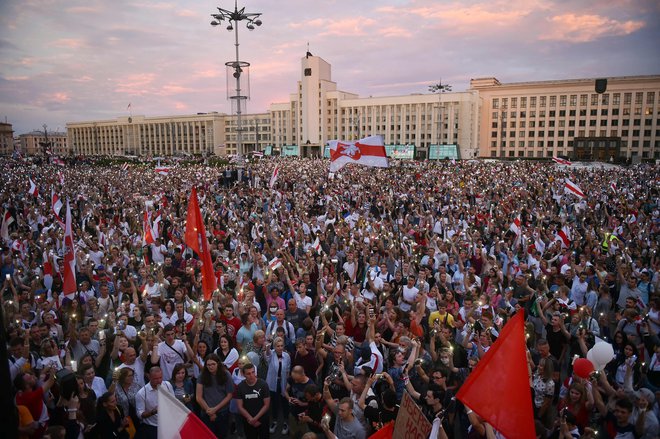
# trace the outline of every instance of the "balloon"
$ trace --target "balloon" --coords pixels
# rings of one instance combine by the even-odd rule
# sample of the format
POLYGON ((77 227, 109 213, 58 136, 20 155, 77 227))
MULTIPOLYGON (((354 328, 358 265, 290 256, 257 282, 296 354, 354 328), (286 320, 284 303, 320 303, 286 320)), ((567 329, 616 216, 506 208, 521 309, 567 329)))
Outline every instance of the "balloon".
POLYGON ((587 379, 594 370, 594 366, 590 360, 583 358, 577 358, 573 364, 573 373, 580 378, 587 379))
POLYGON ((606 342, 599 342, 594 345, 592 349, 592 358, 594 363, 598 364, 599 369, 601 369, 611 361, 614 357, 614 353, 612 345, 606 342))

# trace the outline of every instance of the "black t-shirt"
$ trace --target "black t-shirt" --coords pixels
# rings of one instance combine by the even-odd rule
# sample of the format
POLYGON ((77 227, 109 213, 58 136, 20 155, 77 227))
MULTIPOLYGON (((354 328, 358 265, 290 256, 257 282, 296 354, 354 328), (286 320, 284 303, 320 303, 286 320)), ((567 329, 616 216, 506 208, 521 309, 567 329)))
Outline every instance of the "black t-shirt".
POLYGON ((264 405, 264 401, 266 398, 270 398, 270 394, 268 386, 264 379, 258 378, 254 386, 249 386, 245 380, 240 383, 237 387, 237 399, 242 400, 244 409, 253 417, 257 415, 264 405))
POLYGON ((546 338, 550 347, 550 352, 555 358, 559 359, 561 356, 563 348, 568 342, 568 341, 561 330, 554 332, 551 324, 546 324, 546 330, 547 334, 546 338))
MULTIPOLYGON (((290 376, 287 381, 289 387, 288 392, 289 396, 290 396, 304 402, 305 400, 305 396, 304 389, 310 384, 314 384, 314 381, 310 379, 304 383, 298 383, 294 382, 290 376)), ((299 406, 294 404, 290 404, 290 413, 296 416, 306 410, 306 407, 299 406)))
POLYGON ((397 405, 393 411, 377 408, 367 405, 364 411, 364 415, 367 420, 373 431, 379 429, 379 423, 383 425, 387 424, 388 422, 396 420, 398 412, 399 407, 397 405))

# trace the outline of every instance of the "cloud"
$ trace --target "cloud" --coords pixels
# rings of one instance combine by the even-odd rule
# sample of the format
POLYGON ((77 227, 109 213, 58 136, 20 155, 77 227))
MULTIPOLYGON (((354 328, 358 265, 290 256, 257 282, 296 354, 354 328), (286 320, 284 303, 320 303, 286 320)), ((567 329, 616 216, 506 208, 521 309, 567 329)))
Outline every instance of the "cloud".
POLYGON ((51 42, 50 45, 55 47, 62 48, 79 49, 87 46, 86 42, 81 39, 67 38, 58 39, 51 42))
POLYGON ((142 95, 146 93, 148 88, 153 82, 155 78, 155 74, 151 73, 143 73, 139 74, 134 74, 118 81, 114 90, 118 93, 125 93, 129 94, 142 95))
POLYGON ((363 17, 356 17, 352 18, 328 19, 315 19, 303 22, 291 23, 288 26, 294 29, 311 28, 322 31, 317 36, 342 36, 351 38, 355 37, 368 35, 373 27, 378 23, 375 19, 363 17))
POLYGON ((645 27, 646 23, 641 20, 635 20, 619 21, 598 15, 579 15, 571 13, 561 15, 557 15, 549 18, 548 20, 552 28, 538 38, 542 40, 547 40, 564 41, 578 43, 590 42, 603 37, 614 36, 622 36, 631 34, 645 27))

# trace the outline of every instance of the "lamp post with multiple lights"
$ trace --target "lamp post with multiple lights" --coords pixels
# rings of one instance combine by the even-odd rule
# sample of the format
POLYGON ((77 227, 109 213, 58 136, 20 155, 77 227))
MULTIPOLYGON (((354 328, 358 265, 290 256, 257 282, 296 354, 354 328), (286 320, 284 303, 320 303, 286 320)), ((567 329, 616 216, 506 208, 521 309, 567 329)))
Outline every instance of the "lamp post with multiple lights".
POLYGON ((439 147, 441 142, 442 120, 441 94, 447 92, 452 92, 452 86, 447 84, 443 84, 441 81, 435 84, 429 86, 429 91, 433 93, 438 93, 438 138, 437 143, 439 147))
POLYGON ((244 70, 251 65, 248 62, 240 61, 239 50, 238 27, 241 22, 246 22, 247 29, 251 31, 263 23, 260 19, 261 13, 249 13, 245 12, 245 8, 238 9, 236 0, 235 7, 233 11, 217 7, 219 13, 211 14, 214 19, 210 24, 215 27, 226 21, 227 25, 226 30, 235 32, 235 48, 236 56, 235 61, 226 62, 225 65, 233 70, 233 76, 235 79, 235 95, 228 97, 236 104, 236 117, 237 149, 238 163, 241 164, 243 155, 242 146, 242 116, 248 96, 241 90, 241 76, 244 70))

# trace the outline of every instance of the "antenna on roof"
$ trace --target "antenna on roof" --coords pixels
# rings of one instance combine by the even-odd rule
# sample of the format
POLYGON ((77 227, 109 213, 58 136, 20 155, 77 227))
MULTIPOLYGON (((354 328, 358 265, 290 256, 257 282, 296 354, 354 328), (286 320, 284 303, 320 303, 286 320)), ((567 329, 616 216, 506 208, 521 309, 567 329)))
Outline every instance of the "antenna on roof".
POLYGON ((313 56, 309 50, 309 42, 307 42, 307 47, 306 58, 310 58, 308 57, 313 56))

